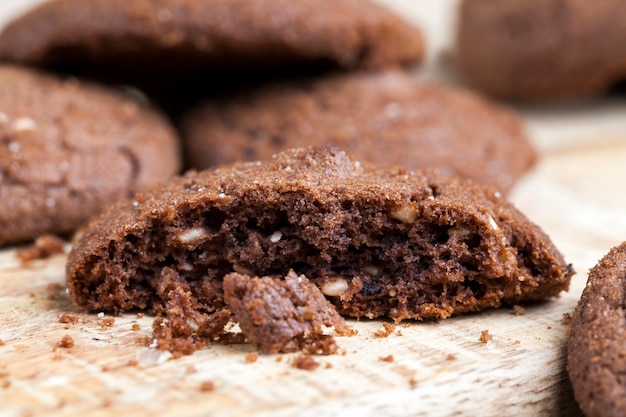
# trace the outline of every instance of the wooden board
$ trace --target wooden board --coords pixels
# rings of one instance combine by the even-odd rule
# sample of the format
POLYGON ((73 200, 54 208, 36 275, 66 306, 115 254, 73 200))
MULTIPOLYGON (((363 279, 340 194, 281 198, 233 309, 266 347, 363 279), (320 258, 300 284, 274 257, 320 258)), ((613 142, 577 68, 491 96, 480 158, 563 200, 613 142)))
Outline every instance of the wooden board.
POLYGON ((64 255, 22 267, 11 249, 0 253, 0 338, 6 344, 0 348, 0 405, 11 415, 75 415, 89 412, 99 415, 225 415, 334 415, 348 410, 363 415, 419 415, 428 416, 460 414, 494 416, 508 415, 571 416, 578 412, 565 374, 564 357, 566 329, 562 314, 572 312, 585 282, 586 271, 611 247, 626 237, 626 197, 615 191, 626 189, 625 177, 620 173, 626 156, 626 135, 623 142, 608 141, 545 154, 537 168, 518 186, 512 198, 525 213, 544 228, 578 270, 570 292, 555 300, 526 308, 525 314, 517 317, 510 308, 430 323, 409 322, 396 326, 396 332, 385 339, 374 336, 382 321, 355 322, 359 336, 338 338, 346 354, 319 358, 320 368, 312 372, 292 368, 290 362, 294 355, 260 356, 256 363, 246 363, 245 355, 253 350, 250 346, 215 346, 182 359, 167 361, 167 354, 146 347, 138 339, 150 336, 152 318, 127 314, 116 318, 112 327, 103 327, 105 318, 77 313, 64 289, 64 255), (59 314, 76 313, 80 322, 73 325, 58 323, 59 314), (56 347, 64 335, 71 335, 76 345, 69 349, 56 347), (488 330, 494 339, 486 344, 479 341, 482 330, 488 330), (201 386, 206 380, 215 383, 214 392, 203 392, 201 386), (393 363, 379 360, 391 354, 393 363), (140 324, 140 331, 132 331, 133 324, 140 324), (139 366, 128 366, 133 359, 139 362, 139 366))
MULTIPOLYGON (((429 323, 409 322, 396 326, 396 332, 385 338, 374 337, 382 321, 353 322, 360 335, 338 339, 346 354, 319 358, 320 368, 311 372, 293 368, 290 363, 294 355, 260 356, 255 363, 246 363, 245 355, 254 350, 248 345, 212 347, 177 360, 167 360, 167 354, 145 347, 142 339, 150 336, 152 318, 128 314, 114 318, 114 324, 108 328, 106 318, 76 312, 64 288, 64 254, 23 267, 15 257, 15 249, 0 251, 0 352, 0 414, 4 416, 114 416, 118 415, 259 416, 401 415, 422 416, 479 415, 579 416, 565 370, 566 325, 562 314, 572 312, 585 283, 587 270, 611 247, 626 239, 626 196, 621 193, 626 187, 622 161, 626 161, 626 101, 617 99, 560 108, 522 108, 534 140, 543 157, 538 165, 517 187, 511 198, 526 215, 545 229, 578 272, 568 293, 561 298, 526 308, 525 314, 515 316, 511 308, 429 323), (77 314, 77 324, 59 323, 60 314, 77 314), (76 344, 71 348, 57 347, 63 336, 70 335, 76 344), (488 343, 479 342, 482 330, 488 330, 494 339, 488 343), (216 387, 211 392, 201 389, 209 380, 216 387), (379 360, 393 354, 393 362, 379 360)), ((449 45, 455 0, 385 0, 408 17, 423 23, 435 47, 421 76, 444 80, 448 75, 433 52, 444 50, 449 45)), ((0 22, 7 5, 25 4, 11 1, 0 6, 0 22)))

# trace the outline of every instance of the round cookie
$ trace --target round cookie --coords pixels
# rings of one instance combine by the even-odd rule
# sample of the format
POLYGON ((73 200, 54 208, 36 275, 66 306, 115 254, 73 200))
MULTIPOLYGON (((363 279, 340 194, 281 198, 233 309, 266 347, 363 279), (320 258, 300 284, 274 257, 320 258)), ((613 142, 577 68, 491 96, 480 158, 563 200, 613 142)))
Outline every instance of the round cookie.
POLYGON ((104 207, 119 198, 132 196, 136 191, 148 188, 176 173, 180 166, 180 152, 177 137, 171 126, 161 115, 129 98, 90 84, 85 84, 73 79, 65 80, 29 70, 5 65, 0 67, 0 245, 30 240, 44 233, 66 234, 73 231, 104 207))
POLYGON ((600 0, 591 2, 583 0, 501 0, 497 1, 465 0, 461 5, 458 33, 458 54, 460 66, 468 80, 478 88, 499 98, 537 101, 565 99, 599 93, 626 76, 626 8, 621 0, 600 0))
POLYGON ((626 241, 619 246, 612 249, 589 273, 587 284, 579 301, 573 316, 568 341, 568 370, 576 400, 587 417, 614 417, 626 415, 626 247, 626 241))
POLYGON ((40 66, 127 69, 144 73, 153 73, 162 70, 178 70, 200 72, 207 69, 224 68, 275 67, 294 65, 307 66, 317 63, 330 66, 349 67, 359 66, 372 67, 419 62, 423 54, 423 39, 420 31, 386 9, 366 0, 143 0, 56 0, 41 5, 7 26, 0 36, 0 59, 40 66))
POLYGON ((351 73, 288 83, 278 83, 253 90, 244 90, 238 95, 215 98, 193 109, 182 123, 187 163, 192 167, 200 169, 225 163, 271 158, 273 154, 288 148, 330 144, 345 150, 358 160, 381 164, 397 165, 410 169, 430 167, 495 186, 505 193, 535 162, 536 156, 526 136, 521 122, 514 114, 467 91, 420 83, 410 74, 396 70, 388 71, 351 73))
POLYGON ((266 162, 242 163, 176 177, 158 189, 137 195, 133 201, 121 202, 90 225, 69 255, 67 267, 68 288, 75 303, 86 310, 121 311, 135 309, 168 310, 167 292, 162 283, 174 279, 166 288, 184 288, 186 303, 203 315, 224 308, 223 277, 232 272, 253 276, 285 276, 291 270, 306 277, 321 290, 344 316, 376 318, 384 315, 395 320, 444 318, 454 315, 556 296, 568 287, 573 272, 545 234, 490 187, 429 171, 409 172, 397 168, 374 169, 353 160, 336 148, 291 149, 266 162))

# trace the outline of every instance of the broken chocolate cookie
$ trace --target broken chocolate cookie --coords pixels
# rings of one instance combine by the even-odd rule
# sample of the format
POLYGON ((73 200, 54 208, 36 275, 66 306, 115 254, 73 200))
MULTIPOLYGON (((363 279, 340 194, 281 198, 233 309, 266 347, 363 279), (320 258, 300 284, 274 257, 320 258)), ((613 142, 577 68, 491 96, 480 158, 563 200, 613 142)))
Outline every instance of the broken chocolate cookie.
POLYGON ((289 150, 266 162, 244 163, 178 177, 152 191, 137 195, 134 200, 120 203, 91 224, 70 254, 67 267, 68 287, 75 303, 86 310, 161 309, 169 300, 159 292, 164 269, 173 270, 185 279, 196 310, 207 313, 225 308, 223 277, 232 272, 254 276, 285 276, 289 270, 305 276, 325 294, 342 315, 354 317, 389 317, 397 321, 410 318, 432 319, 552 297, 567 289, 573 272, 545 234, 498 194, 493 188, 430 171, 411 172, 399 169, 372 169, 353 160, 339 149, 325 147, 289 150))

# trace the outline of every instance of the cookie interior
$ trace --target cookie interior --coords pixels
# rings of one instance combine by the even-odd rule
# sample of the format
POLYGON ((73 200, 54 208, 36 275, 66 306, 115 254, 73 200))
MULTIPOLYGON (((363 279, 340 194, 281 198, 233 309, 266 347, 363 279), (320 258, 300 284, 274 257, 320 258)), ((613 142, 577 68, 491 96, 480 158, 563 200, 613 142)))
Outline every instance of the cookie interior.
POLYGON ((317 155, 305 154, 304 159, 278 158, 269 170, 251 162, 236 170, 186 175, 167 192, 135 200, 127 210, 135 213, 132 220, 102 220, 75 249, 68 268, 70 289, 77 303, 89 309, 127 310, 134 308, 163 308, 163 302, 155 292, 163 268, 174 268, 194 295, 198 309, 208 313, 224 307, 222 278, 233 271, 253 276, 285 276, 289 269, 303 275, 320 288, 343 315, 371 318, 385 316, 398 320, 409 318, 444 318, 450 315, 552 296, 567 288, 572 272, 542 233, 513 208, 493 196, 493 189, 442 177, 402 172, 368 172, 341 152, 316 150, 317 155), (106 229, 112 236, 93 238, 106 229), (283 173, 291 168, 293 176, 283 173))

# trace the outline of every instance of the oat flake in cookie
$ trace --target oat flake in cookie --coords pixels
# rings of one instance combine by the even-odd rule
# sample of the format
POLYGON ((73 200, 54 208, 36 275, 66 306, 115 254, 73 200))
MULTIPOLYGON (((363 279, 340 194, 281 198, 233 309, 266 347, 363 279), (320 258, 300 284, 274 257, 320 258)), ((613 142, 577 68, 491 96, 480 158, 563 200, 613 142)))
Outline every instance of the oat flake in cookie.
POLYGON ((568 340, 568 370, 576 400, 587 417, 616 417, 626 415, 626 299, 625 295, 626 283, 626 242, 611 250, 589 273, 587 284, 577 306, 571 321, 571 328, 568 340))
POLYGON ((90 0, 57 0, 42 4, 8 25, 0 36, 0 57, 5 60, 26 64, 42 66, 102 69, 122 69, 148 73, 170 70, 195 72, 219 68, 246 68, 320 65, 334 67, 375 67, 414 63, 421 61, 424 45, 420 31, 383 7, 365 0, 90 0))
POLYGON ((126 97, 93 85, 73 80, 64 80, 48 75, 12 66, 0 66, 0 245, 30 240, 44 234, 62 234, 74 231, 88 219, 119 198, 131 196, 139 190, 148 188, 176 173, 180 164, 179 146, 174 131, 162 116, 126 97))
POLYGON ((223 277, 233 271, 247 275, 284 277, 292 269, 320 288, 342 315, 369 318, 388 316, 397 321, 408 318, 433 319, 554 296, 567 289, 572 272, 545 234, 489 187, 431 172, 410 172, 398 169, 374 170, 349 158, 346 154, 334 148, 322 147, 286 151, 267 162, 239 164, 178 177, 157 188, 111 208, 87 229, 70 254, 67 267, 68 287, 75 304, 87 310, 164 309, 164 298, 157 293, 164 270, 173 270, 183 278, 193 298, 190 303, 203 313, 224 308, 223 277))
POLYGON ((345 150, 361 162, 396 165, 409 169, 430 167, 495 186, 502 192, 507 192, 534 163, 536 158, 521 121, 511 112, 468 91, 418 82, 409 74, 400 71, 388 70, 383 72, 345 74, 313 79, 279 83, 241 92, 237 95, 211 99, 192 111, 183 123, 183 139, 186 145, 187 164, 200 169, 225 163, 271 158, 273 154, 289 148, 317 145, 333 145, 345 150))

